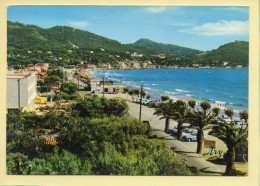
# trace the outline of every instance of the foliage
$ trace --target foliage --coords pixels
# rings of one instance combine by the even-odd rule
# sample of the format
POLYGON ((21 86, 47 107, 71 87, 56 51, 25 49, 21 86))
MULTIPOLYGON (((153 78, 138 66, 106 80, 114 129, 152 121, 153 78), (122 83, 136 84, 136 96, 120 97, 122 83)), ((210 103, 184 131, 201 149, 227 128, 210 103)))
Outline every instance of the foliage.
POLYGON ((232 119, 233 119, 233 115, 234 115, 233 109, 228 108, 224 110, 225 114, 232 119))
POLYGON ((166 119, 165 124, 165 130, 163 131, 168 132, 169 128, 169 125, 170 119, 173 119, 173 114, 175 110, 174 111, 174 106, 172 102, 167 102, 169 103, 161 103, 155 110, 154 115, 161 116, 163 116, 159 119, 161 120, 162 119, 166 119))
POLYGON ((127 87, 126 87, 122 90, 127 93, 129 92, 129 88, 127 87))
POLYGON ((226 170, 225 174, 228 175, 232 175, 232 171, 234 170, 235 152, 235 149, 245 145, 248 137, 248 128, 242 128, 244 127, 238 128, 236 127, 235 123, 222 123, 222 124, 215 126, 212 129, 209 133, 209 135, 212 135, 218 138, 224 142, 227 146, 228 150, 226 157, 226 170))
POLYGON ((201 53, 201 51, 193 49, 182 47, 174 45, 168 44, 157 43, 148 39, 139 39, 139 40, 132 44, 132 45, 140 47, 143 47, 151 49, 157 50, 158 52, 170 54, 174 54, 178 56, 194 56, 197 54, 201 53))
POLYGON ((219 107, 214 107, 213 106, 212 111, 216 117, 217 116, 219 115, 220 109, 219 107))
POLYGON ((211 106, 211 104, 210 103, 206 101, 202 101, 201 103, 200 101, 200 107, 205 111, 207 111, 211 106))
POLYGON ((63 74, 60 70, 52 69, 53 70, 48 70, 47 73, 48 76, 57 76, 61 79, 63 79, 63 74))
POLYGON ((120 117, 127 109, 124 101, 95 97, 80 100, 71 106, 56 106, 47 110, 43 115, 39 116, 32 112, 11 113, 7 114, 7 170, 8 174, 18 174, 17 166, 18 160, 21 164, 19 171, 23 174, 29 174, 29 165, 32 167, 31 174, 36 175, 47 175, 51 174, 58 175, 65 175, 69 174, 74 175, 90 174, 97 175, 193 175, 183 163, 179 162, 172 150, 168 148, 167 144, 162 141, 148 138, 151 133, 151 129, 146 123, 136 120, 130 120, 124 117, 120 117), (42 129, 50 130, 49 134, 59 134, 55 139, 59 142, 55 147, 44 145, 43 141, 37 141, 44 135, 48 135, 42 129), (81 113, 85 117, 78 117, 81 113), (79 109, 78 105, 85 109, 79 109), (95 108, 91 106, 98 104, 95 108), (108 113, 107 109, 113 111, 108 113), (106 107, 99 107, 104 104, 106 107), (79 111, 78 115, 75 111, 79 111))
POLYGON ((200 111, 195 111, 192 113, 188 113, 186 117, 188 122, 190 123, 190 127, 193 127, 198 130, 197 135, 197 153, 201 153, 202 151, 202 145, 204 140, 203 137, 204 136, 203 131, 210 128, 207 126, 212 122, 215 115, 212 115, 212 113, 208 113, 200 111))
POLYGON ((239 113, 241 121, 243 118, 246 124, 247 123, 248 117, 248 111, 244 110, 245 111, 240 111, 239 113))
POLYGON ((187 121, 187 114, 189 113, 188 110, 186 102, 180 99, 178 99, 178 101, 177 99, 175 103, 174 101, 174 112, 172 114, 172 118, 178 122, 178 124, 177 129, 178 127, 177 136, 177 140, 182 140, 182 135, 183 123, 187 121))
POLYGON ((138 95, 139 95, 140 91, 140 89, 136 88, 133 89, 133 94, 138 95))
POLYGON ((195 100, 190 100, 192 99, 188 100, 188 104, 193 110, 195 108, 196 102, 195 100))
POLYGON ((74 113, 81 117, 95 117, 93 118, 102 117, 118 116, 122 116, 127 113, 128 109, 128 106, 125 101, 116 99, 109 99, 102 97, 103 98, 95 97, 85 97, 76 103, 72 105, 72 109, 74 113))
POLYGON ((167 95, 161 95, 162 102, 163 101, 169 100, 169 96, 167 95))
POLYGON ((147 92, 143 91, 140 93, 143 98, 145 97, 146 93, 147 92))
POLYGON ((224 67, 222 62, 228 62, 228 66, 235 67, 238 65, 242 65, 244 67, 248 67, 248 42, 240 41, 231 42, 224 45, 215 50, 204 52, 197 50, 169 44, 156 43, 147 39, 141 39, 132 44, 122 44, 117 41, 113 40, 85 31, 65 26, 56 26, 48 29, 44 29, 34 25, 26 25, 8 21, 7 25, 8 33, 8 57, 7 61, 9 66, 13 66, 15 68, 23 68, 28 64, 45 63, 49 63, 51 67, 62 66, 76 65, 86 61, 92 64, 108 63, 113 64, 117 64, 117 61, 132 60, 136 59, 130 55, 131 53, 136 52, 145 55, 141 58, 136 60, 140 61, 149 60, 156 65, 177 65, 181 67, 192 67, 193 64, 201 64, 201 66, 224 67), (157 54, 164 54, 165 58, 156 57, 157 54), (115 59, 115 55, 120 57, 115 59))
POLYGON ((146 97, 148 99, 152 98, 151 97, 151 95, 147 94, 146 97))

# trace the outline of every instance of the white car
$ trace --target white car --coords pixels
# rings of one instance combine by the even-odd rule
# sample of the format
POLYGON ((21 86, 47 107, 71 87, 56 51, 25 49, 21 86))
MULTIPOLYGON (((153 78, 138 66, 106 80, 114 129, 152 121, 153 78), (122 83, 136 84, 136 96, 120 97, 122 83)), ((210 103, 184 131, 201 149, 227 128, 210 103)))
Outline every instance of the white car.
MULTIPOLYGON (((183 132, 182 135, 183 135, 182 140, 190 142, 191 141, 197 141, 197 133, 187 133, 183 132)), ((207 135, 204 134, 204 139, 207 139, 207 135)))

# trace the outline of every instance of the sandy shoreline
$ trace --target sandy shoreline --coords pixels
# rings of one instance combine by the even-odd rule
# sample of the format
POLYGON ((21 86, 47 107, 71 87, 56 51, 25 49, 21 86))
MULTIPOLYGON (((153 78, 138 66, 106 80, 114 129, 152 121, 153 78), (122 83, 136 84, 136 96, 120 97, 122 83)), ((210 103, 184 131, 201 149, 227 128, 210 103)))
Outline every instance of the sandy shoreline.
MULTIPOLYGON (((224 103, 227 104, 227 103, 219 101, 215 101, 217 102, 211 103, 211 108, 216 107, 218 107, 220 110, 220 115, 225 115, 224 112, 225 109, 229 108, 226 104, 225 106, 221 105, 224 103)), ((243 110, 233 109, 234 115, 233 119, 236 120, 240 120, 239 113, 240 111, 244 111, 243 110)), ((98 68, 91 72, 93 73, 89 74, 90 76, 95 77, 95 72, 100 71, 105 71, 110 69, 100 69, 98 68)), ((200 102, 205 100, 198 100, 194 99, 196 102, 196 108, 201 108, 198 105, 199 101, 200 102)), ((170 99, 173 99, 175 101, 180 98, 174 96, 170 96, 170 99)), ((139 70, 139 69, 111 69, 114 70, 139 70)), ((154 96, 153 93, 149 93, 152 97, 154 96)), ((148 68, 140 68, 140 71, 142 69, 150 69, 148 68)), ((189 69, 199 69, 197 68, 186 68, 189 69)), ((218 69, 226 69, 224 68, 215 68, 218 69)), ((181 69, 187 69, 185 68, 178 68, 181 69)), ((139 88, 140 90, 140 87, 136 87, 139 88)), ((164 93, 167 94, 167 93, 168 92, 164 93)), ((192 99, 194 98, 189 98, 192 99)), ((202 69, 204 69, 203 67, 202 69)), ((210 67, 209 69, 211 69, 210 67)), ((151 100, 153 100, 152 98, 151 100)))

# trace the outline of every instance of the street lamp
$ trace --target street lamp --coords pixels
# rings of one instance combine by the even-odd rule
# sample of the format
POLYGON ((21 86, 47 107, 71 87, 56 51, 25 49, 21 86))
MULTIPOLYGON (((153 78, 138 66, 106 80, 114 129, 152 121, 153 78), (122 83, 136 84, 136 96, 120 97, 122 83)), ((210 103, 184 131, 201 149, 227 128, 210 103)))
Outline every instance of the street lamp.
POLYGON ((141 117, 142 103, 142 97, 143 85, 141 85, 141 89, 140 96, 141 96, 140 101, 140 108, 139 117, 139 121, 141 121, 141 117))

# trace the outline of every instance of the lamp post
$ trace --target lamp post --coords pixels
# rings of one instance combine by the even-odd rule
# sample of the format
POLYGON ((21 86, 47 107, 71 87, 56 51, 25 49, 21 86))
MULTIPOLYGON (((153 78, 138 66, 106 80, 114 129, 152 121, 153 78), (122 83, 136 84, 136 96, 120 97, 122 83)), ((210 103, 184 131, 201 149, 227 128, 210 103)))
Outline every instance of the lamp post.
POLYGON ((79 93, 79 73, 78 75, 78 95, 79 93))
POLYGON ((140 96, 141 96, 140 101, 140 108, 139 117, 139 121, 141 121, 141 117, 142 105, 142 97, 143 85, 141 85, 141 89, 140 96))
POLYGON ((103 78, 103 98, 104 96, 104 76, 103 78))
POLYGON ((20 79, 18 79, 18 108, 20 112, 20 106, 21 108, 20 103, 20 79))

